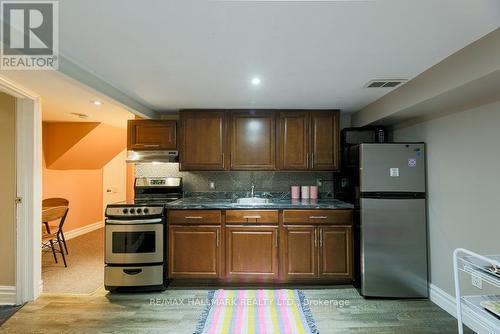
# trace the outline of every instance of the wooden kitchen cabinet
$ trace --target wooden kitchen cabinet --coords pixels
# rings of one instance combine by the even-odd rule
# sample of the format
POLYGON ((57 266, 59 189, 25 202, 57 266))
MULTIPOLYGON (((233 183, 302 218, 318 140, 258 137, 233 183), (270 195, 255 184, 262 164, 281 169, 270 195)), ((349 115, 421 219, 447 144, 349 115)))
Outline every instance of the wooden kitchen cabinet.
POLYGON ((323 226, 318 227, 319 235, 319 256, 320 260, 319 271, 320 278, 333 279, 342 278, 351 279, 353 276, 353 263, 352 234, 352 230, 351 226, 323 226))
POLYGON ((339 132, 339 111, 282 111, 279 115, 279 133, 278 144, 279 161, 278 165, 280 170, 334 170, 338 169, 340 165, 339 156, 339 143, 340 139, 339 132))
POLYGON ((350 225, 353 221, 353 211, 348 209, 342 210, 322 210, 315 209, 311 210, 283 210, 283 222, 288 225, 297 224, 299 225, 307 223, 308 224, 321 224, 350 225))
POLYGON ((283 230, 283 242, 284 254, 282 255, 283 269, 283 275, 285 280, 306 279, 323 279, 327 280, 344 279, 353 279, 352 236, 352 230, 351 226, 285 226, 283 230))
POLYGON ((303 226, 299 227, 295 226, 288 226, 283 229, 283 246, 282 257, 283 277, 285 280, 304 279, 313 279, 318 277, 318 244, 316 226, 303 226))
POLYGON ((340 165, 339 127, 339 111, 312 111, 310 115, 310 122, 311 143, 310 148, 311 152, 310 163, 310 169, 317 170, 334 170, 339 169, 340 165))
POLYGON ((129 120, 127 126, 127 150, 177 150, 177 128, 176 121, 166 120, 129 120))
POLYGON ((169 210, 167 216, 169 224, 184 225, 184 224, 191 225, 220 225, 222 222, 222 214, 220 210, 169 210))
POLYGON ((230 127, 230 170, 275 170, 275 165, 276 148, 275 143, 275 112, 271 111, 235 111, 231 112, 230 127))
POLYGON ((169 278, 219 278, 221 266, 221 230, 220 226, 180 226, 170 225, 168 236, 168 272, 169 278))
POLYGON ((242 226, 226 226, 226 236, 225 240, 226 250, 225 262, 226 272, 226 278, 230 280, 249 281, 260 282, 258 281, 277 279, 279 274, 278 267, 278 227, 242 226))
POLYGON ((225 111, 202 110, 180 111, 180 150, 179 154, 180 162, 180 170, 225 170, 227 166, 225 153, 227 144, 226 140, 227 136, 225 111))
POLYGON ((278 215, 278 210, 226 210, 226 224, 250 224, 278 224, 279 220, 278 215))
POLYGON ((279 169, 286 170, 306 170, 309 166, 309 148, 310 144, 309 135, 309 113, 306 111, 291 111, 285 112, 283 111, 279 113, 279 147, 278 151, 279 157, 279 169))
POLYGON ((324 110, 320 111, 306 110, 277 111, 271 110, 235 110, 231 111, 215 110, 181 110, 180 115, 180 143, 179 147, 180 165, 180 170, 290 170, 337 170, 340 165, 339 139, 339 111, 333 110, 324 110))
POLYGON ((168 231, 168 270, 169 278, 177 279, 211 279, 254 283, 275 281, 283 283, 288 282, 324 282, 345 281, 353 279, 353 261, 352 210, 272 210, 248 209, 226 210, 187 210, 177 209, 167 211, 168 231))

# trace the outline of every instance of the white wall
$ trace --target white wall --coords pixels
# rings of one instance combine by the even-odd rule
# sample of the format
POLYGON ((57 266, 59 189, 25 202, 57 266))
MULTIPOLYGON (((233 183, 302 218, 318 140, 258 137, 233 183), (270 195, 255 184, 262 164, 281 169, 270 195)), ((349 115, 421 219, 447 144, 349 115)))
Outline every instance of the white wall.
POLYGON ((453 295, 452 251, 458 247, 467 248, 480 253, 489 254, 500 254, 500 101, 473 109, 396 130, 394 134, 396 141, 422 141, 427 142, 429 210, 430 262, 431 283, 453 295))
POLYGON ((104 220, 104 214, 107 205, 126 201, 127 175, 127 162, 126 164, 127 151, 123 150, 114 158, 106 164, 103 168, 103 222, 104 220))

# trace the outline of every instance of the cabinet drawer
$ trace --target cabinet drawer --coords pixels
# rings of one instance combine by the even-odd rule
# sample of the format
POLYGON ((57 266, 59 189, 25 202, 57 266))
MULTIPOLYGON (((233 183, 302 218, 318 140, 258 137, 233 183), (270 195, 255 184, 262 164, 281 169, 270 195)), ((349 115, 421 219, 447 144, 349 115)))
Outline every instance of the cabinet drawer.
POLYGON ((242 223, 265 224, 278 224, 278 210, 226 210, 226 224, 242 223))
POLYGON ((220 224, 222 220, 221 217, 221 210, 169 210, 168 213, 168 224, 172 225, 173 224, 220 224))
POLYGON ((283 222, 286 224, 302 224, 306 223, 315 224, 337 224, 348 225, 352 224, 353 215, 352 214, 352 210, 284 210, 283 215, 283 222))

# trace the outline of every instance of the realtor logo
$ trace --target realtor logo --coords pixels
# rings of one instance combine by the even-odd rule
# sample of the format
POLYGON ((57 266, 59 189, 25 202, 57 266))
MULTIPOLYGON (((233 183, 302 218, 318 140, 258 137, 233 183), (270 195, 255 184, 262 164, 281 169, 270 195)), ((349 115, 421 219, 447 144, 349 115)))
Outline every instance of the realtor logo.
POLYGON ((0 69, 5 70, 54 70, 58 68, 58 1, 1 1, 1 16, 2 20, 1 29, 1 40, 0 69))

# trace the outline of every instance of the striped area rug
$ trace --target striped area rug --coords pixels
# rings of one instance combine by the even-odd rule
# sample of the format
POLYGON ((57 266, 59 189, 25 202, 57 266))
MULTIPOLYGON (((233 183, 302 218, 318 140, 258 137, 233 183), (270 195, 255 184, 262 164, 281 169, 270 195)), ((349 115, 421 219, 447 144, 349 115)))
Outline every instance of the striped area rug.
POLYGON ((309 307, 302 291, 286 289, 266 290, 221 290, 210 291, 208 297, 208 304, 201 316, 194 334, 237 334, 242 333, 281 334, 319 334, 309 307))

